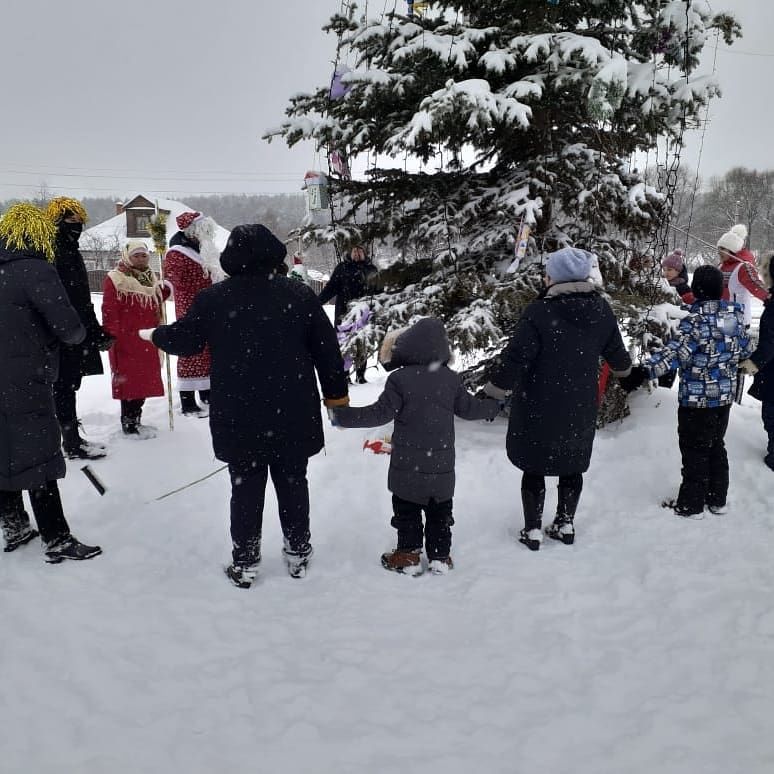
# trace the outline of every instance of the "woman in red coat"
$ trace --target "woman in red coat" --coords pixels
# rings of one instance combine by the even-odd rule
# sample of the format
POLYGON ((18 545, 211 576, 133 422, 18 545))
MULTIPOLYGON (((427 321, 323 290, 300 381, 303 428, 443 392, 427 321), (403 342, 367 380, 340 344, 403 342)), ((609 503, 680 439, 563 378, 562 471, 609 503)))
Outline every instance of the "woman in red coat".
POLYGON ((170 291, 162 287, 150 266, 147 246, 139 240, 130 240, 116 269, 108 273, 103 286, 102 319, 103 328, 116 340, 109 353, 112 378, 112 397, 121 401, 121 423, 124 434, 133 438, 144 439, 155 437, 155 428, 141 425, 141 414, 145 399, 164 395, 161 373, 160 353, 152 344, 139 338, 138 333, 140 329, 157 326, 161 320, 161 304, 170 291))

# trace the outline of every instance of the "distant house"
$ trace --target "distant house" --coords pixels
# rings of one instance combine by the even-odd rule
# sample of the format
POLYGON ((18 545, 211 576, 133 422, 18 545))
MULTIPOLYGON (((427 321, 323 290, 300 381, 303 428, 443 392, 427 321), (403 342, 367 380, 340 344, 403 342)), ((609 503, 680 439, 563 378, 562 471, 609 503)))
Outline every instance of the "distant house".
MULTIPOLYGON (((194 210, 181 201, 165 199, 150 199, 140 194, 131 197, 125 202, 117 202, 115 216, 84 231, 80 240, 80 248, 88 270, 92 272, 105 272, 114 268, 120 256, 122 247, 128 239, 141 239, 146 241, 150 252, 155 249, 148 228, 151 218, 157 210, 167 216, 167 244, 172 235, 178 230, 175 219, 181 213, 194 210)), ((218 225, 214 242, 221 251, 225 246, 230 232, 218 225)), ((151 263, 157 271, 159 267, 160 256, 154 255, 151 263)))

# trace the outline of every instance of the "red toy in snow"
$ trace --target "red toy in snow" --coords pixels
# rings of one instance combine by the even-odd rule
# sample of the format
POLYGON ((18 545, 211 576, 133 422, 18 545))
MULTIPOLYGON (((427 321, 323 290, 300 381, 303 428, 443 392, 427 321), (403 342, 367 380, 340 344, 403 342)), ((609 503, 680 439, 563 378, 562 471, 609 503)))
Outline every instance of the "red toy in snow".
POLYGON ((369 449, 371 451, 376 454, 391 454, 392 447, 390 442, 385 437, 384 439, 366 440, 363 445, 363 450, 369 449))

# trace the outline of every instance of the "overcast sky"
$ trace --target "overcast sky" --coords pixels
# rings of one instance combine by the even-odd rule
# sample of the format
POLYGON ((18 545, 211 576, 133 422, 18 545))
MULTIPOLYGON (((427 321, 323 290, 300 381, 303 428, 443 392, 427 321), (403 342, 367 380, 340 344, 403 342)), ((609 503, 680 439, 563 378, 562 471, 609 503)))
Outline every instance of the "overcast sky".
MULTIPOLYGON (((280 124, 289 94, 310 89, 329 80, 336 40, 320 28, 339 5, 338 0, 218 0, 203 14, 200 4, 178 0, 133 0, 120 4, 94 0, 70 0, 66 3, 3 1, 3 39, 0 49, 3 107, 0 119, 0 198, 33 196, 44 182, 53 194, 122 196, 133 191, 171 195, 216 192, 298 192, 306 169, 314 166, 313 149, 308 143, 289 151, 281 140, 268 144, 259 138, 265 128, 280 124)), ((711 0, 714 9, 733 9, 744 27, 744 37, 730 50, 722 44, 716 62, 724 98, 713 102, 701 166, 704 178, 737 165, 774 169, 770 126, 774 115, 774 4, 766 0, 711 0)), ((691 136, 683 159, 695 166, 699 137, 691 136)), ((703 69, 712 69, 710 51, 703 69)))

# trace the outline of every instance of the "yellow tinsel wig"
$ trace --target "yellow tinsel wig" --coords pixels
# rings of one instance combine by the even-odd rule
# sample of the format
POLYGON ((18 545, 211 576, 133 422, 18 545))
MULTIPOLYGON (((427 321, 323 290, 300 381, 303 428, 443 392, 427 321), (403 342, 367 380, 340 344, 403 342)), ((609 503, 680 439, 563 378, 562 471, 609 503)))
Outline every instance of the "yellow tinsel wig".
POLYGON ((0 236, 9 248, 15 250, 29 250, 43 254, 49 262, 54 262, 54 242, 56 235, 56 229, 53 223, 42 210, 30 203, 18 203, 11 206, 0 218, 0 236))
POLYGON ((88 221, 88 215, 82 203, 76 199, 69 197, 56 197, 49 202, 46 209, 47 216, 51 219, 54 224, 58 224, 63 218, 74 215, 81 219, 84 224, 88 221))

